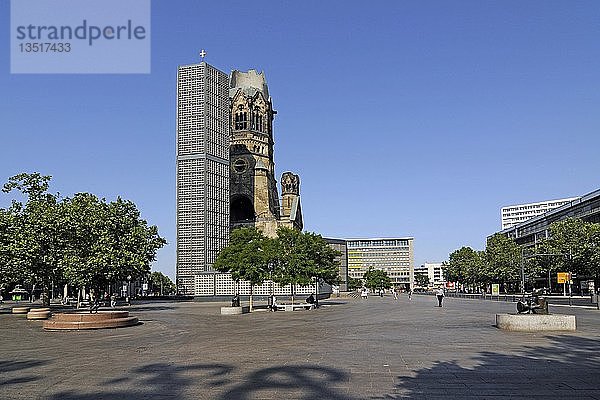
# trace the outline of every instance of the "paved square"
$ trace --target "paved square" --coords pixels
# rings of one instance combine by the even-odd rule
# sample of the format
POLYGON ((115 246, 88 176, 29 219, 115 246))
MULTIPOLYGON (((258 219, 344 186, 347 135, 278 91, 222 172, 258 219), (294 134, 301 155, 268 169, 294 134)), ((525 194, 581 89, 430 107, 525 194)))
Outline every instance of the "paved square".
POLYGON ((578 332, 539 334, 506 332, 492 327, 495 312, 514 312, 514 304, 498 302, 446 298, 443 309, 436 307, 434 297, 416 295, 411 302, 405 296, 394 302, 392 297, 361 299, 331 299, 320 310, 276 313, 260 312, 238 316, 220 316, 218 303, 151 303, 132 306, 130 311, 144 323, 140 326, 110 330, 71 332, 44 332, 41 323, 6 314, 0 315, 0 399, 317 399, 600 399, 600 311, 551 306, 551 312, 577 314, 578 332))

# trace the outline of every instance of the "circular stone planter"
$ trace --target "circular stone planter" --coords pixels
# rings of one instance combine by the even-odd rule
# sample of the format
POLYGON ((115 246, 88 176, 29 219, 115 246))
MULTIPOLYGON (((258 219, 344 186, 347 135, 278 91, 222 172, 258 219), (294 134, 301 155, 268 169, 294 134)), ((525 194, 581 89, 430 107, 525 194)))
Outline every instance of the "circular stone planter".
POLYGON ((30 320, 44 320, 49 318, 52 314, 49 308, 38 308, 36 309, 31 309, 27 314, 27 319, 30 320))
POLYGON ((495 324, 497 328, 510 331, 536 332, 545 331, 576 331, 576 317, 573 315, 551 314, 544 315, 542 314, 496 314, 495 318, 496 322, 495 324))
POLYGON ((15 307, 13 308, 12 309, 12 313, 15 314, 26 314, 30 311, 30 307, 15 307))
POLYGON ((136 325, 139 318, 130 316, 128 311, 102 311, 97 313, 87 313, 83 312, 73 313, 59 313, 54 315, 51 319, 44 321, 43 328, 47 330, 78 330, 99 329, 116 328, 136 325))

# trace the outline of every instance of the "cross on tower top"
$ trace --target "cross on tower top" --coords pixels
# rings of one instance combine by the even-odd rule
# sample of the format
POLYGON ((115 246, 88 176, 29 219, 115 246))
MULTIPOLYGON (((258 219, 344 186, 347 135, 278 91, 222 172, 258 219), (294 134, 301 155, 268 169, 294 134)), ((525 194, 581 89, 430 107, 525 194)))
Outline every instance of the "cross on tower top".
POLYGON ((204 60, 204 59, 207 54, 205 50, 203 49, 202 49, 199 54, 202 59, 203 62, 204 60))

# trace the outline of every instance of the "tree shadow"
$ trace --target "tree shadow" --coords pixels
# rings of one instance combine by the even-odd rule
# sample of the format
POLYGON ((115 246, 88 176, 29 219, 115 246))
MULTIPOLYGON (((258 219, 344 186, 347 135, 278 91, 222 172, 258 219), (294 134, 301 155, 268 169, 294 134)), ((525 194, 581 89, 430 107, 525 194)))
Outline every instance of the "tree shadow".
POLYGON ((32 382, 38 380, 40 377, 32 371, 21 372, 21 371, 42 366, 49 363, 48 361, 38 360, 14 361, 10 361, 0 360, 0 387, 17 384, 32 382), (7 374, 13 373, 18 372, 20 376, 13 378, 7 377, 7 374))
POLYGON ((267 368, 255 371, 248 376, 245 381, 230 389, 221 395, 220 399, 227 400, 233 399, 238 400, 264 398, 261 393, 270 392, 270 398, 285 398, 291 394, 303 396, 292 398, 311 399, 321 399, 336 400, 349 399, 348 395, 339 392, 335 387, 347 381, 348 375, 342 371, 326 367, 295 365, 286 365, 267 368))
POLYGON ((209 398, 235 400, 266 398, 285 398, 345 400, 350 398, 335 388, 348 382, 347 373, 335 369, 309 365, 277 366, 253 371, 246 375, 236 372, 236 367, 224 364, 205 364, 177 365, 162 363, 155 363, 142 366, 129 371, 124 376, 104 381, 101 385, 103 391, 91 393, 84 389, 63 391, 49 396, 50 400, 71 400, 80 399, 87 400, 104 398, 127 399, 170 398, 174 399, 195 398, 209 398))
POLYGON ((546 398, 565 398, 589 399, 600 398, 600 340, 570 336, 549 336, 551 344, 547 347, 527 346, 517 354, 502 354, 494 352, 482 352, 472 360, 475 365, 471 367, 464 367, 455 361, 441 361, 428 368, 419 369, 414 376, 399 376, 394 392, 382 397, 371 397, 375 399, 390 399, 457 398, 477 399, 498 397, 515 399, 546 398))

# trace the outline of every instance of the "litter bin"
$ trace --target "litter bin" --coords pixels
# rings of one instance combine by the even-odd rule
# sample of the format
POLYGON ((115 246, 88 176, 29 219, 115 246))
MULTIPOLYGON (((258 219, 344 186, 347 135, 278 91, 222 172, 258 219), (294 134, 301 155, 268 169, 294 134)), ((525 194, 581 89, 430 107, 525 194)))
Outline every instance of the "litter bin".
POLYGON ((596 304, 598 300, 598 295, 594 293, 592 293, 591 296, 591 303, 596 304))

